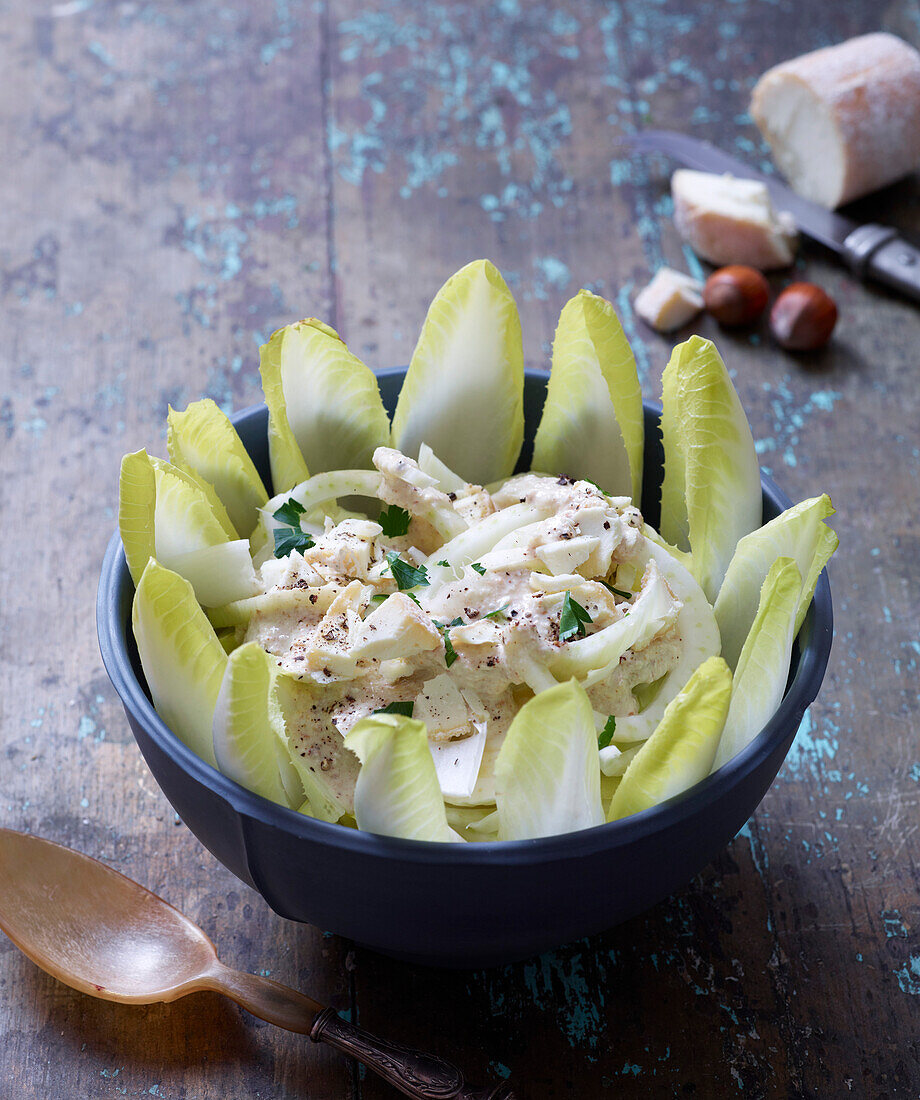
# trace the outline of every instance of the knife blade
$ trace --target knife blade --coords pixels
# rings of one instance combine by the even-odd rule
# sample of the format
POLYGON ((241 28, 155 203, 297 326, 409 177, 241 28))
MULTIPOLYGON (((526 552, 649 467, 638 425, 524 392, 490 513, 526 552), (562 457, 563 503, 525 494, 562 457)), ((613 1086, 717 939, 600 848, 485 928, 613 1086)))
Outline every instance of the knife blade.
POLYGON ((729 173, 740 178, 756 179, 764 183, 776 208, 790 213, 801 231, 841 257, 860 278, 878 281, 920 302, 920 249, 899 237, 895 229, 872 223, 861 224, 801 197, 777 178, 760 172, 709 142, 673 131, 644 130, 624 136, 623 140, 639 151, 663 153, 692 168, 708 172, 729 173))

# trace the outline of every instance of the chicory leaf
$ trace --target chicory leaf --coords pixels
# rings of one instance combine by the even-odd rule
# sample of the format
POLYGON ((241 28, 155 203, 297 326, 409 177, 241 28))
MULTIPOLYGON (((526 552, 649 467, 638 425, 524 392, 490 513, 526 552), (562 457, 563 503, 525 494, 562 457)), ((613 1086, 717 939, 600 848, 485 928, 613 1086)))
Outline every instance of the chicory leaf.
POLYGON ((784 695, 789 671, 797 610, 801 588, 801 575, 795 561, 787 556, 775 560, 763 584, 756 614, 737 663, 730 708, 713 766, 714 770, 723 765, 754 739, 778 708, 784 695))
POLYGON ((372 715, 357 722, 345 737, 345 746, 357 755, 361 764, 354 795, 355 816, 359 829, 374 833, 418 840, 441 842, 457 842, 463 840, 448 824, 434 761, 429 750, 427 730, 424 723, 402 715, 390 713, 372 715))
POLYGON ((609 805, 607 819, 612 821, 644 810, 680 793, 706 777, 710 771, 727 715, 732 686, 731 672, 721 657, 711 657, 700 665, 680 692, 669 703, 659 724, 628 765, 609 805))
POLYGON ((799 503, 739 541, 714 606, 722 638, 722 653, 730 667, 735 667, 756 614, 762 586, 774 561, 781 556, 794 558, 803 581, 795 616, 794 633, 798 632, 812 598, 819 575, 838 546, 838 535, 823 521, 835 512, 829 497, 823 495, 799 503))
POLYGON ((197 601, 191 583, 151 558, 139 580, 133 603, 132 624, 143 671, 157 712, 170 729, 194 752, 209 764, 216 766, 212 727, 215 705, 228 658, 209 621, 197 601))
POLYGON ((600 770, 597 739, 592 708, 585 690, 574 679, 542 692, 526 702, 512 721, 495 764, 495 792, 499 823, 499 840, 515 840, 554 835, 591 827, 604 822, 600 793, 600 770))
POLYGON ((631 496, 637 503, 641 498, 644 434, 642 397, 634 357, 612 304, 583 289, 562 309, 554 338, 551 373, 543 413, 536 435, 532 469, 580 478, 602 487, 603 492, 631 496))
POLYGON ((520 323, 514 298, 497 269, 488 260, 477 260, 460 269, 445 283, 431 303, 402 387, 392 425, 392 445, 413 458, 419 458, 421 444, 429 444, 442 462, 466 481, 482 486, 512 473, 523 441, 523 357, 520 323))
POLYGON ((168 417, 167 448, 172 464, 195 474, 211 485, 226 508, 234 527, 243 536, 250 535, 258 519, 257 510, 267 502, 267 493, 253 462, 230 420, 214 401, 206 398, 189 404, 183 412, 169 408, 168 417))
POLYGON ((278 674, 275 662, 263 648, 254 642, 248 642, 233 651, 228 660, 215 707, 213 723, 213 740, 217 765, 222 773, 263 797, 285 806, 299 808, 304 800, 304 788, 291 757, 283 714, 276 695, 275 682, 278 674))
POLYGON ((661 534, 666 540, 692 553, 691 567, 709 601, 714 602, 739 539, 759 527, 762 519, 762 496, 759 465, 748 421, 721 357, 711 341, 695 336, 675 347, 663 376, 662 414, 661 423, 666 464, 661 496, 661 534))

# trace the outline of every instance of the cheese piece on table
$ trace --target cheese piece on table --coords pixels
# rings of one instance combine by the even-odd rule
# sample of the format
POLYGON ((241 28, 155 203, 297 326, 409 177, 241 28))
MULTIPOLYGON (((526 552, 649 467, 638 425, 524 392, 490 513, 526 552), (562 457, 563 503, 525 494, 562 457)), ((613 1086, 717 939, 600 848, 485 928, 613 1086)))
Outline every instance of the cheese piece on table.
POLYGON ((772 151, 774 160, 795 191, 830 210, 892 182, 913 170, 920 160, 920 53, 899 38, 885 33, 872 33, 780 63, 762 76, 753 90, 750 111, 772 151))
POLYGON ((661 332, 668 332, 683 326, 703 309, 702 283, 676 270, 661 266, 647 286, 636 296, 634 307, 639 316, 654 329, 661 332))
POLYGON ((674 172, 671 182, 675 224, 682 237, 699 256, 717 265, 742 264, 765 270, 788 266, 793 261, 797 238, 794 220, 787 214, 774 212, 766 186, 758 181, 685 169, 674 172))

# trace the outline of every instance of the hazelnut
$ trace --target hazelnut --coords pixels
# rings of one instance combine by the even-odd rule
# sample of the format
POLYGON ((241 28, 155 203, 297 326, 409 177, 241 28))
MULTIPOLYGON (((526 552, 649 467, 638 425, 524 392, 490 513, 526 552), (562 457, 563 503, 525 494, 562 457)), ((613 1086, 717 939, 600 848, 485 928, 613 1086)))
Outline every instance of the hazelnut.
POLYGON ((805 282, 798 282, 790 285, 778 296, 772 307, 769 320, 771 333, 779 345, 788 350, 799 351, 815 350, 827 343, 834 329, 837 318, 837 308, 832 298, 821 287, 805 282))
POLYGON ((763 274, 755 268, 743 265, 729 265, 714 272, 706 281, 703 292, 703 297, 706 309, 720 325, 728 327, 751 324, 763 313, 769 298, 769 286, 763 274))

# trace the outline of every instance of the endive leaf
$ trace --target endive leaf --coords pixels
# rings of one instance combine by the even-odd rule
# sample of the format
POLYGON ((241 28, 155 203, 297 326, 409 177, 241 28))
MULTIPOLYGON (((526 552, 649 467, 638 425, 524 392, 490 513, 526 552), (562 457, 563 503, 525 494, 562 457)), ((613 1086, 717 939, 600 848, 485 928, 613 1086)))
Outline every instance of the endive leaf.
POLYGON ((738 540, 760 526, 762 515, 762 495, 759 467, 751 432, 739 398, 713 342, 695 336, 675 347, 663 375, 662 422, 665 468, 661 499, 661 534, 668 542, 692 552, 692 568, 710 602, 715 600, 738 540))
POLYGON ((631 496, 637 503, 641 498, 644 433, 642 397, 634 357, 613 306, 606 300, 583 289, 562 310, 554 337, 551 373, 543 412, 536 436, 532 466, 534 470, 588 479, 610 494, 631 496))
POLYGON ((574 679, 542 692, 524 704, 511 723, 495 764, 495 788, 500 840, 516 840, 561 834, 602 824, 604 819, 600 793, 600 771, 597 736, 592 708, 585 690, 574 679))
POLYGON ((377 713, 356 723, 345 737, 345 746, 360 758, 361 766, 354 794, 355 817, 359 828, 369 832, 417 840, 454 842, 463 840, 449 825, 433 759, 429 750, 425 723, 397 714, 377 713))
POLYGON ((421 444, 427 443, 446 466, 468 482, 483 485, 512 474, 523 441, 523 357, 519 316, 513 296, 496 268, 488 260, 477 260, 463 267, 446 282, 431 303, 402 387, 393 422, 392 445, 412 458, 418 458, 421 444))
POLYGON ((268 412, 268 439, 272 493, 279 494, 304 481, 309 477, 309 471, 289 421, 283 384, 281 360, 285 329, 280 329, 273 334, 268 343, 260 347, 260 371, 263 393, 268 412))
POLYGON ((204 604, 222 604, 252 596, 259 588, 244 542, 239 539, 226 511, 212 487, 195 474, 139 451, 125 456, 122 462, 120 482, 119 527, 132 579, 137 583, 149 559, 154 557, 165 567, 183 575, 195 585, 197 598, 204 604))
POLYGON ((669 588, 681 602, 682 606, 677 617, 676 630, 682 641, 679 658, 650 692, 640 713, 617 718, 616 739, 618 743, 642 740, 650 736, 664 715, 665 709, 687 682, 696 668, 705 660, 720 653, 720 639, 714 613, 697 581, 679 561, 657 543, 649 541, 644 548, 648 556, 653 558, 669 588))
POLYGON ((132 623, 141 663, 154 704, 161 718, 185 744, 207 762, 216 766, 212 729, 214 709, 227 661, 227 656, 210 623, 197 602, 191 584, 151 558, 138 583, 133 605, 132 623))
POLYGON ((349 468, 369 469, 374 449, 389 442, 389 422, 373 372, 352 353, 334 330, 312 318, 280 328, 262 349, 260 370, 270 415, 269 443, 275 494, 306 479, 308 468, 313 474, 349 468), (305 465, 298 464, 295 446, 305 465))
POLYGON ((781 556, 794 558, 803 581, 795 616, 794 633, 798 632, 813 596, 819 575, 838 546, 838 536, 823 521, 835 512, 827 494, 799 503, 739 541, 714 606, 722 638, 722 653, 731 667, 735 667, 756 614, 763 583, 773 562, 781 556))
POLYGON ((719 768, 750 743, 777 710, 784 695, 789 671, 797 611, 802 584, 801 574, 794 560, 783 556, 774 562, 763 584, 756 614, 738 660, 729 712, 713 767, 719 768))
POLYGON ((213 721, 213 742, 217 764, 221 772, 252 791, 281 805, 298 808, 304 800, 304 792, 288 747, 284 719, 276 694, 277 665, 267 652, 254 642, 248 642, 236 649, 230 654, 217 699, 213 721))
POLYGON ((225 506, 236 529, 242 536, 249 536, 257 521, 257 509, 267 502, 267 493, 255 467, 238 434, 226 414, 210 399, 202 399, 188 405, 184 412, 169 408, 168 419, 167 448, 171 462, 176 466, 194 473, 212 485, 225 506))
POLYGON ((699 666, 680 693, 670 702, 658 726, 629 764, 610 802, 606 820, 612 821, 644 810, 680 793, 706 777, 710 772, 728 711, 732 685, 731 671, 721 657, 712 657, 699 666))

